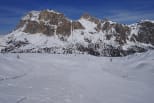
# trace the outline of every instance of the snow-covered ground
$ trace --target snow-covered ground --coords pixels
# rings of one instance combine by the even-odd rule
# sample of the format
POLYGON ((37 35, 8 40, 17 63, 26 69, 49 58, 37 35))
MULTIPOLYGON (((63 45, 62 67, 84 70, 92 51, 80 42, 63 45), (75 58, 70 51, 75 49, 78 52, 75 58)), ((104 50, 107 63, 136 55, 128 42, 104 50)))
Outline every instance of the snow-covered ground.
POLYGON ((125 57, 114 58, 104 57, 97 57, 86 55, 66 55, 40 54, 18 54, 21 56, 17 59, 17 54, 0 54, 0 103, 154 103, 154 51, 149 51, 142 54, 136 54, 125 57))

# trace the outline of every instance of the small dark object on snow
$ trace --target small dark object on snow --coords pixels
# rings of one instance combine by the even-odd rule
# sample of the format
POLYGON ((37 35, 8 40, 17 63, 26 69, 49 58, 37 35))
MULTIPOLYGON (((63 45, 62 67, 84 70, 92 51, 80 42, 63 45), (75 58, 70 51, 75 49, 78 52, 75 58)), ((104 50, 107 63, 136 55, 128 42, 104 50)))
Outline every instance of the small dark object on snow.
POLYGON ((20 59, 20 57, 21 56, 17 55, 17 59, 20 59))
POLYGON ((112 58, 110 58, 110 62, 112 62, 112 58))

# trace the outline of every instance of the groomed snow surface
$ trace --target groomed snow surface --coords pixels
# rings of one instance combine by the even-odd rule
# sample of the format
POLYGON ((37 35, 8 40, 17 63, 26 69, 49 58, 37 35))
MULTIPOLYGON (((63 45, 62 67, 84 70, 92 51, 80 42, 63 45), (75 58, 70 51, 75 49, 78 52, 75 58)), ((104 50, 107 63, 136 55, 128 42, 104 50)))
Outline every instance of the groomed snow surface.
POLYGON ((150 51, 140 54, 136 54, 125 57, 114 58, 106 57, 97 57, 86 55, 67 55, 55 54, 57 55, 49 54, 0 54, 0 103, 154 103, 154 51, 150 51))

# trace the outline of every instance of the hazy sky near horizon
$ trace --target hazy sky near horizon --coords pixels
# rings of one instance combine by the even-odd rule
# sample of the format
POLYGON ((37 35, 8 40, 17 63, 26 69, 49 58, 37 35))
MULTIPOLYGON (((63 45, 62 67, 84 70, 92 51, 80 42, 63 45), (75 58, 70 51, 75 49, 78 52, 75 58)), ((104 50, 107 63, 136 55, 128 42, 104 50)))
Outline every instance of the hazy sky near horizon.
POLYGON ((9 32, 14 29, 17 24, 21 18, 22 17, 28 12, 32 10, 36 10, 51 9, 64 13, 68 18, 76 20, 77 19, 79 19, 82 14, 86 12, 101 19, 103 18, 107 18, 117 22, 128 24, 136 22, 142 19, 153 19, 154 21, 154 0, 0 0, 0 34, 5 34, 9 32))

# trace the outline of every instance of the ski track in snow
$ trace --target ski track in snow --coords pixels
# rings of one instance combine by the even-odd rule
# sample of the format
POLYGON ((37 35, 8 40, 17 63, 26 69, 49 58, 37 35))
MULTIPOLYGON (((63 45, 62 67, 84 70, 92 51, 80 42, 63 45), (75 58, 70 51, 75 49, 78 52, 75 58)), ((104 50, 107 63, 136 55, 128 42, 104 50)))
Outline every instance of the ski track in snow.
POLYGON ((57 55, 49 54, 19 54, 20 58, 17 58, 17 54, 0 54, 0 103, 153 103, 154 101, 154 60, 154 51, 150 51, 141 54, 139 53, 135 54, 124 57, 96 57, 88 55, 69 55, 55 54, 57 55))

